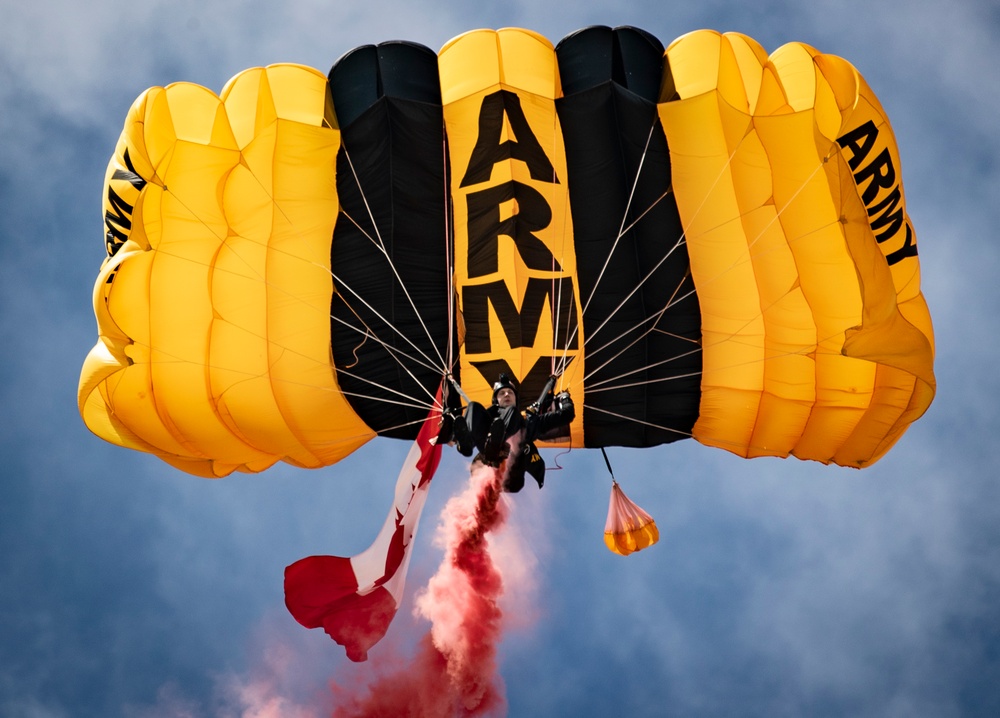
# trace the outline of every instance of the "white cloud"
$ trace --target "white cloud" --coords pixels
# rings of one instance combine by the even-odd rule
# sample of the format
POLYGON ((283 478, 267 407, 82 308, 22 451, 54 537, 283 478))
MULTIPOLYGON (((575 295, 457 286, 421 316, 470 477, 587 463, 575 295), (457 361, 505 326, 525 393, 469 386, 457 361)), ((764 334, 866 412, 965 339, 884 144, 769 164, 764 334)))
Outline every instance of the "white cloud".
MULTIPOLYGON (((388 442, 366 448, 334 470, 310 473, 279 466, 262 477, 234 477, 215 483, 186 478, 153 459, 106 447, 86 432, 76 414, 74 390, 80 360, 94 338, 88 296, 101 249, 99 182, 130 100, 149 85, 188 79, 218 91, 233 73, 253 65, 295 60, 326 70, 339 55, 359 44, 406 38, 436 49, 454 34, 480 26, 521 25, 541 31, 553 41, 586 23, 636 24, 665 41, 696 27, 743 30, 768 46, 798 38, 855 62, 886 104, 900 138, 908 200, 919 236, 924 282, 938 334, 939 395, 928 413, 878 465, 859 473, 790 461, 743 461, 689 442, 649 452, 614 452, 615 471, 629 495, 656 517, 661 544, 631 558, 611 556, 600 541, 610 484, 600 457, 579 451, 559 460, 567 470, 550 473, 541 494, 529 486, 514 499, 508 538, 497 537, 496 551, 517 578, 504 610, 527 615, 505 639, 501 655, 513 707, 581 706, 581 715, 613 703, 640 711, 654 700, 693 715, 743 707, 750 713, 946 716, 963 714, 959 693, 970 690, 985 706, 997 706, 997 690, 974 683, 976 675, 995 675, 1000 573, 996 472, 998 291, 998 147, 997 15, 988 2, 708 3, 686 5, 593 3, 570 10, 520 1, 479 7, 467 3, 165 2, 7 3, 0 12, 0 174, 2 192, 0 301, 5 338, 3 513, 2 616, 24 640, 18 671, 0 677, 0 712, 31 718, 60 718, 128 704, 134 716, 198 714, 222 695, 232 710, 262 716, 285 700, 286 715, 306 704, 303 691, 325 689, 326 679, 364 676, 325 635, 296 627, 281 606, 281 568, 308 553, 350 553, 365 547, 379 527, 406 447, 388 442), (79 589, 27 568, 76 566, 79 589), (287 636, 297 658, 266 652, 271 631, 287 636), (127 597, 102 594, 111 578, 127 597), (13 539, 3 523, 31 527, 13 539), (29 608, 14 589, 37 592, 29 608), (39 589, 61 584, 59 596, 39 589), (58 683, 67 666, 74 680, 58 683)), ((449 458, 434 483, 411 572, 413 591, 436 563, 432 518, 463 480, 463 463, 449 458)))

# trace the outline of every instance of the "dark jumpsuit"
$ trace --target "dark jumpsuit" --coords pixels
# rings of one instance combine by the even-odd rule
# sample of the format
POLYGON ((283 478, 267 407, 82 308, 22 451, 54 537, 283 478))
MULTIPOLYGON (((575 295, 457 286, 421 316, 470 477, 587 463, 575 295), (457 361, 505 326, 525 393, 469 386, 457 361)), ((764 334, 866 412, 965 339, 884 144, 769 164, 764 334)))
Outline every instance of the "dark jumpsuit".
POLYGON ((534 478, 540 487, 544 484, 545 465, 534 444, 536 439, 552 438, 575 419, 575 408, 568 392, 562 392, 555 397, 549 410, 541 413, 531 407, 523 415, 516 405, 501 407, 495 404, 487 408, 476 402, 471 402, 466 409, 464 420, 476 448, 480 452, 474 459, 497 468, 510 451, 511 443, 518 452, 510 461, 509 470, 505 479, 504 490, 512 493, 520 491, 524 484, 524 476, 526 472, 534 478))

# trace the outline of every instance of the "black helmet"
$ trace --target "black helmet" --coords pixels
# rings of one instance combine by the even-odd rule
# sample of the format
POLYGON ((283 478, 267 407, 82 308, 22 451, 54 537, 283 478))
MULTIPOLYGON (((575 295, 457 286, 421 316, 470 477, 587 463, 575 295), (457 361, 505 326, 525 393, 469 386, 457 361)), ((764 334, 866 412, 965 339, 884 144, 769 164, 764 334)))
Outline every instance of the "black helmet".
POLYGON ((506 373, 501 373, 499 376, 498 381, 494 383, 492 399, 493 404, 497 404, 497 395, 500 390, 507 388, 513 391, 517 396, 518 392, 517 387, 506 373))

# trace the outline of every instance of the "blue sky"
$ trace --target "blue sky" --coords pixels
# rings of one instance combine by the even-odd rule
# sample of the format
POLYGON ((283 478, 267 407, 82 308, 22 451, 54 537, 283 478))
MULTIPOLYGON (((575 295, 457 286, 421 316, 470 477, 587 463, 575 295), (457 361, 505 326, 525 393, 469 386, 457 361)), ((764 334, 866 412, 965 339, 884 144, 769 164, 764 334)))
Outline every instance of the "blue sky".
MULTIPOLYGON (((372 2, 9 2, 0 2, 0 363, 0 714, 16 718, 328 716, 330 683, 366 682, 379 668, 377 657, 405 656, 425 628, 406 605, 370 663, 353 666, 324 634, 299 628, 284 609, 280 582, 284 566, 307 554, 361 551, 381 525, 407 445, 378 440, 333 468, 310 472, 283 467, 214 482, 187 476, 153 458, 105 444, 87 431, 75 408, 79 367, 97 336, 89 297, 103 253, 101 194, 104 170, 132 99, 147 87, 185 79, 216 90, 243 68, 276 62, 301 62, 324 70, 355 45, 407 38, 437 49, 454 35, 479 27, 526 26, 554 41, 589 24, 634 24, 668 41, 701 27, 745 32, 770 49, 800 40, 855 63, 883 102, 897 134, 909 211, 918 235, 924 288, 936 328, 938 396, 928 412, 881 462, 861 472, 788 460, 745 461, 689 441, 648 451, 610 451, 616 475, 628 494, 656 518, 663 538, 655 548, 623 560, 601 543, 610 482, 599 454, 581 450, 560 457, 542 492, 526 490, 513 501, 510 524, 497 549, 511 576, 500 668, 512 716, 983 716, 1000 714, 1000 483, 996 453, 998 374, 993 367, 1000 331, 999 226, 1000 7, 990 1, 867 1, 650 3, 591 2, 563 8, 554 3, 372 2)), ((464 486, 465 465, 451 454, 435 477, 411 567, 409 595, 426 582, 441 558, 433 527, 443 503, 464 486)))

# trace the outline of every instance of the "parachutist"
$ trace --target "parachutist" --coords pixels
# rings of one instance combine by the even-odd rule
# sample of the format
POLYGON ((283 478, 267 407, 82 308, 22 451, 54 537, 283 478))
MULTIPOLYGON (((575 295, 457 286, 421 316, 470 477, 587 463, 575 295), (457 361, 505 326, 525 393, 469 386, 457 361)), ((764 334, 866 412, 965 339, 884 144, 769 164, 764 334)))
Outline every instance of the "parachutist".
POLYGON ((452 437, 461 454, 471 456, 473 446, 480 451, 472 461, 499 469, 510 458, 503 486, 504 491, 514 493, 523 489, 525 472, 531 475, 541 488, 544 483, 545 465, 534 443, 537 438, 569 425, 575 417, 575 408, 568 391, 564 391, 553 397, 552 392, 556 377, 551 377, 540 397, 522 414, 518 407, 517 387, 506 374, 501 374, 494 386, 492 405, 487 409, 477 402, 468 402, 464 416, 454 417, 452 437))

